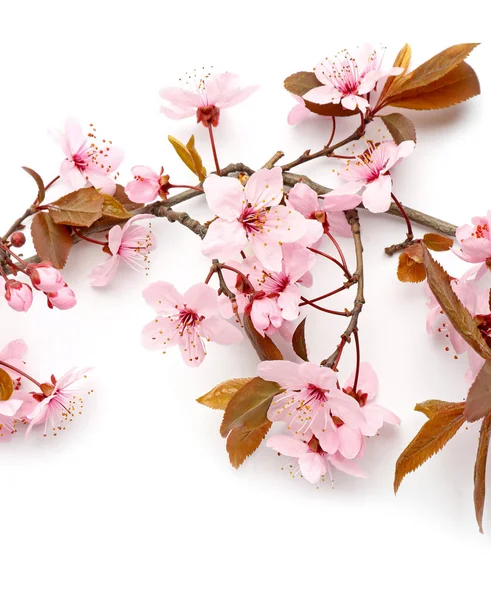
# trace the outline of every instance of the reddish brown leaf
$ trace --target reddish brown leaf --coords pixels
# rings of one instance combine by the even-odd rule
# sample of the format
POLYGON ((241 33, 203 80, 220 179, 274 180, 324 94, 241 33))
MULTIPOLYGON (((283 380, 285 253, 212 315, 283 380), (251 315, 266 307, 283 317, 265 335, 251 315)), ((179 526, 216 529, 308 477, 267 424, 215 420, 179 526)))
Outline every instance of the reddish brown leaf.
POLYGON ((432 292, 443 310, 454 327, 465 340, 479 355, 487 360, 491 360, 491 350, 484 340, 473 317, 460 301, 450 285, 450 278, 441 265, 433 259, 429 251, 423 245, 423 263, 426 268, 428 283, 432 292))
POLYGON ((4 369, 0 368, 0 401, 6 401, 10 399, 13 393, 14 389, 13 381, 8 373, 4 369))
POLYGON ((414 125, 410 119, 399 113, 390 113, 392 114, 380 116, 381 120, 383 121, 396 144, 399 144, 404 141, 411 140, 416 142, 416 131, 414 125))
POLYGON ((402 93, 406 94, 413 90, 420 90, 442 79, 462 63, 470 53, 478 44, 472 43, 466 43, 452 46, 439 53, 406 75, 397 79, 391 89, 391 98, 402 93))
POLYGON ((463 407, 462 403, 452 405, 448 408, 439 412, 425 423, 415 437, 401 454, 396 464, 394 487, 394 491, 397 492, 404 477, 409 473, 415 470, 444 447, 453 436, 454 436, 465 421, 463 414, 463 407))
POLYGON ((398 279, 403 282, 407 282, 416 283, 424 281, 426 277, 426 270, 423 264, 412 259, 405 250, 399 257, 399 260, 397 272, 398 279))
POLYGON ((84 188, 75 191, 63 197, 49 205, 49 212, 53 220, 56 224, 67 225, 78 227, 89 227, 103 215, 102 209, 103 205, 103 197, 98 191, 93 188, 84 188))
MULTIPOLYGON (((302 97, 309 91, 314 88, 322 85, 312 71, 307 72, 303 71, 291 75, 285 79, 284 84, 285 88, 291 93, 302 97)), ((305 101, 305 105, 310 111, 320 115, 340 117, 351 116, 358 113, 357 109, 353 111, 344 109, 341 104, 329 104, 321 105, 307 101, 305 101)))
POLYGON ((244 331, 251 342, 258 355, 261 360, 282 360, 283 357, 280 351, 271 339, 266 334, 264 337, 260 335, 255 328, 249 315, 245 314, 243 319, 244 331))
POLYGON ((431 250, 439 252, 440 251, 448 251, 453 245, 453 239, 449 238, 436 233, 428 233, 424 235, 423 240, 426 246, 431 250))
POLYGON ((68 230, 64 225, 56 225, 50 215, 44 212, 38 212, 34 217, 31 226, 31 232, 35 249, 40 258, 51 262, 56 268, 61 269, 64 267, 72 246, 72 239, 68 230))
POLYGON ((486 361, 479 372, 469 390, 464 411, 464 415, 469 422, 474 422, 486 416, 491 413, 491 362, 486 361))
POLYGON ((45 188, 44 183, 41 177, 37 172, 32 169, 28 167, 22 167, 22 169, 30 175, 34 180, 38 188, 38 195, 36 201, 36 205, 40 205, 43 201, 45 197, 45 188))
POLYGON ((272 400, 274 396, 281 392, 281 388, 277 383, 266 381, 258 377, 256 377, 240 389, 236 393, 229 402, 225 410, 220 430, 222 437, 226 437, 232 429, 244 426, 244 425, 250 429, 254 429, 268 422, 267 413, 272 400))
POLYGON ((297 327, 293 335, 292 340, 292 345, 294 350, 297 355, 305 361, 308 361, 308 355, 305 337, 305 332, 306 316, 300 323, 297 327))
MULTIPOLYGON (((438 400, 429 400, 422 403, 417 404, 414 410, 425 414, 428 418, 432 418, 440 412, 447 409, 452 406, 456 406, 456 403, 452 403, 444 401, 438 400)), ((465 403, 459 403, 464 407, 465 403)))
POLYGON ((398 79, 403 78, 408 69, 412 53, 411 48, 407 42, 399 52, 394 62, 393 67, 402 67, 403 71, 400 75, 388 77, 381 93, 378 101, 379 105, 382 105, 383 101, 389 94, 392 87, 397 81, 398 79))
POLYGON ((486 485, 486 471, 490 437, 491 433, 491 415, 488 415, 483 421, 480 433, 479 442, 474 472, 474 499, 476 519, 479 527, 480 533, 484 533, 482 525, 485 499, 486 485))
POLYGON ((213 409, 218 409, 225 410, 231 398, 246 384, 252 380, 252 378, 241 378, 237 379, 231 379, 221 383, 216 386, 206 394, 197 399, 197 402, 213 409))
POLYGON ((131 218, 132 214, 128 212, 126 208, 117 200, 113 197, 105 194, 103 195, 102 214, 105 217, 109 217, 113 219, 121 220, 125 220, 131 218))
POLYGON ((418 110, 429 110, 445 108, 460 103, 473 97, 480 93, 480 86, 478 78, 473 69, 466 63, 462 63, 443 78, 425 87, 408 90, 394 96, 386 101, 392 106, 403 108, 418 110))
POLYGON ((237 470, 247 457, 254 453, 261 443, 271 427, 271 422, 267 422, 259 427, 252 430, 244 426, 233 429, 227 439, 226 447, 231 465, 237 470))

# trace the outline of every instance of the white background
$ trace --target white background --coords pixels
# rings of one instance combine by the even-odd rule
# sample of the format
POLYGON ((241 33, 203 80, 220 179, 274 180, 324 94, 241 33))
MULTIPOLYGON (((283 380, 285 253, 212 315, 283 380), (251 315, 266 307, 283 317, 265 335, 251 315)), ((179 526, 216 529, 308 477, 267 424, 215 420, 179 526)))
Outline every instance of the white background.
MULTIPOLYGON (((404 225, 394 217, 362 215, 367 277, 366 306, 360 321, 363 356, 371 362, 381 378, 380 402, 399 414, 403 422, 399 430, 389 426, 369 442, 363 465, 371 474, 367 481, 337 474, 335 490, 326 485, 318 489, 279 470, 285 460, 263 447, 237 472, 231 467, 218 429, 221 416, 193 401, 221 380, 254 374, 258 359, 246 343, 233 348, 213 346, 199 371, 187 369, 176 350, 165 355, 148 353, 139 345, 139 332, 152 315, 140 294, 147 281, 127 268, 109 289, 91 290, 86 275, 104 257, 98 247, 79 243, 70 259, 64 276, 77 293, 79 305, 68 313, 49 311, 38 296, 29 314, 19 314, 0 303, 0 346, 21 335, 29 345, 28 369, 41 380, 75 366, 94 365, 91 383, 95 391, 83 415, 59 438, 17 438, 0 448, 0 595, 12 598, 145 598, 294 598, 301 597, 434 598, 472 596, 488 588, 491 511, 485 514, 485 537, 478 534, 473 512, 472 475, 478 428, 463 429, 444 451, 405 480, 396 499, 392 490, 394 461, 425 420, 412 406, 431 397, 460 402, 465 394, 465 359, 456 360, 425 333, 425 297, 421 286, 400 285, 395 276, 396 259, 384 256, 383 247, 403 239, 404 225)), ((309 147, 320 148, 328 135, 327 123, 316 120, 291 129, 285 122, 292 101, 281 85, 285 75, 312 67, 325 54, 367 41, 386 43, 388 63, 406 40, 413 45, 415 66, 447 46, 464 41, 485 41, 469 59, 481 78, 483 95, 457 108, 412 115, 419 135, 416 153, 397 168, 395 190, 401 201, 459 224, 488 209, 487 136, 491 92, 490 47, 479 2, 468 2, 453 11, 451 3, 408 4, 284 2, 85 2, 28 1, 4 5, 0 19, 1 227, 4 231, 35 197, 34 185, 19 167, 28 164, 48 181, 57 174, 62 155, 46 133, 73 115, 85 125, 92 122, 126 152, 120 180, 124 185, 134 164, 164 165, 175 181, 194 183, 165 140, 170 133, 183 140, 193 133, 211 170, 206 130, 190 121, 172 122, 159 115, 159 88, 175 84, 184 71, 205 66, 239 72, 244 83, 261 83, 261 89, 247 102, 224 113, 215 136, 222 164, 241 160, 256 169, 280 148, 292 159, 309 147)), ((209 261, 200 254, 198 238, 178 225, 153 223, 159 242, 149 279, 173 281, 181 291, 206 276, 209 261)), ((320 360, 331 353, 344 323, 312 315, 308 328, 312 360, 320 360)), ((306 165, 303 172, 329 185, 330 162, 306 165)), ((210 215, 196 198, 185 208, 203 220, 210 215)), ((334 288, 337 274, 323 266, 315 272, 334 288)), ((446 256, 445 264, 457 275, 464 269, 455 259, 446 256)), ((57 184, 50 199, 68 190, 57 184)), ((349 353, 340 374, 348 376, 349 353)), ((343 245, 352 260, 350 242, 343 245)))

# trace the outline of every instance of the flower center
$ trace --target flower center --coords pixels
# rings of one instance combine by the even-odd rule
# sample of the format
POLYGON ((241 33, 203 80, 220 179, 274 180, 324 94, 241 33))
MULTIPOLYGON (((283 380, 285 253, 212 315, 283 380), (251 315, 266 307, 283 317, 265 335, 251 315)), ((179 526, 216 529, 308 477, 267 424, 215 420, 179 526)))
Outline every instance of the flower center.
POLYGON ((201 317, 194 311, 185 307, 179 311, 178 318, 178 327, 177 327, 180 331, 180 335, 183 335, 185 331, 189 332, 199 324, 203 317, 201 317))
POLYGON ((247 234, 253 234, 261 231, 266 220, 267 215, 265 210, 258 210, 250 205, 246 205, 243 209, 241 214, 239 218, 239 221, 243 226, 247 234))
POLYGON ((489 239, 489 228, 488 224, 483 224, 485 225, 477 225, 476 230, 472 235, 479 239, 480 238, 484 238, 489 239))

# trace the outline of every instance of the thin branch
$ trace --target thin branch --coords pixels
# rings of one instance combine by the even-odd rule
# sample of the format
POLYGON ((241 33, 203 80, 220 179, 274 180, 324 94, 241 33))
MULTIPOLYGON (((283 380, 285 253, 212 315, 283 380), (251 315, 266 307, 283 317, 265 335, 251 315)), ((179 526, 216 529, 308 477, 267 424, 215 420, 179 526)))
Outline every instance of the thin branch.
POLYGON ((262 168, 271 169, 275 165, 277 161, 284 157, 284 153, 281 151, 277 151, 263 166, 262 168))

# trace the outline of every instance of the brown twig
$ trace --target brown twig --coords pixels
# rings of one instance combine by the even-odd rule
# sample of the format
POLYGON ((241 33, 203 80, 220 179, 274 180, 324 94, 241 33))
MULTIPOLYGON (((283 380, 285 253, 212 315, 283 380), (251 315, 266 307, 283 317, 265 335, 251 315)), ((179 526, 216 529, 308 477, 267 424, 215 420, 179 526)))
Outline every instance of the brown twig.
POLYGON ((263 166, 262 168, 270 169, 273 168, 278 160, 280 160, 283 156, 284 158, 284 153, 281 151, 277 151, 263 166))

